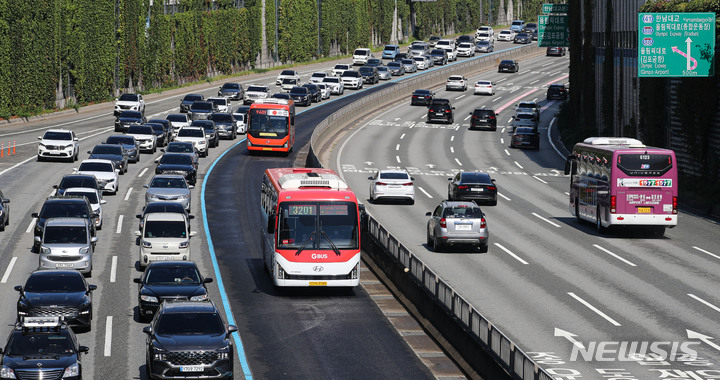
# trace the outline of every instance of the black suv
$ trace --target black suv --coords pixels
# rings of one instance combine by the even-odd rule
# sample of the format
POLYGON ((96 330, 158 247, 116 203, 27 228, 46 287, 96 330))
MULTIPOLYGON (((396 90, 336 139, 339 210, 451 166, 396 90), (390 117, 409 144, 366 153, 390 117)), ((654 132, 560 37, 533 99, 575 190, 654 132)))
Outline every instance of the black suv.
POLYGON ((20 293, 17 303, 17 321, 25 317, 59 317, 70 326, 78 326, 89 332, 91 328, 91 321, 93 316, 92 297, 92 291, 97 289, 97 285, 88 285, 82 273, 73 269, 47 269, 34 271, 27 279, 24 287, 19 285, 13 288, 20 293))
POLYGON ((320 102, 322 99, 322 94, 319 87, 315 84, 309 83, 307 83, 302 85, 302 87, 307 88, 309 92, 310 96, 312 102, 320 102))
POLYGON ((184 176, 188 183, 192 185, 196 185, 197 174, 195 165, 191 156, 185 153, 165 153, 160 158, 156 167, 155 174, 178 174, 184 176))
POLYGON ((446 50, 440 49, 434 49, 430 52, 430 56, 433 60, 435 65, 443 65, 447 64, 448 59, 446 50))
POLYGON ((311 95, 308 88, 299 86, 294 86, 289 92, 290 97, 297 105, 310 106, 312 103, 311 95))
POLYGON ((495 111, 491 109, 481 108, 475 108, 473 112, 470 113, 471 117, 469 129, 482 128, 487 128, 496 132, 497 128, 497 122, 496 115, 495 111))
POLYGON ((50 197, 46 199, 39 213, 32 213, 31 216, 37 219, 34 229, 34 237, 39 237, 40 241, 34 239, 33 251, 38 252, 44 231, 44 225, 48 218, 61 217, 78 217, 87 219, 91 230, 91 236, 96 236, 96 232, 94 219, 97 215, 93 213, 91 205, 86 197, 63 197, 50 197))
POLYGON ((181 100, 180 107, 180 112, 182 113, 186 113, 190 110, 190 106, 196 101, 204 101, 204 96, 201 94, 188 94, 184 96, 185 97, 181 100))
POLYGON ((151 324, 143 329, 147 336, 146 370, 150 378, 184 378, 190 376, 204 378, 233 378, 233 354, 234 350, 231 334, 237 331, 237 327, 233 325, 226 325, 214 303, 210 301, 195 301, 173 302, 164 301, 151 324))
POLYGON ((164 300, 176 301, 180 300, 195 301, 205 301, 208 297, 208 292, 205 284, 213 282, 212 278, 202 276, 194 261, 153 261, 145 269, 142 277, 133 279, 138 285, 138 312, 140 321, 150 319, 157 311, 164 300))
POLYGON ((376 66, 364 66, 359 68, 358 72, 359 71, 363 78, 364 83, 375 84, 379 82, 379 74, 376 66))
POLYGON ((120 113, 117 117, 114 123, 114 132, 126 132, 130 125, 141 124, 145 122, 146 120, 145 116, 140 111, 125 110, 120 113))
POLYGON ((82 378, 81 354, 89 351, 88 347, 78 345, 76 336, 68 326, 57 317, 35 317, 33 318, 24 318, 21 322, 17 323, 8 338, 6 345, 0 352, 2 356, 1 363, 3 372, 8 372, 14 375, 18 379, 51 379, 78 380, 82 378))
POLYGON ((74 187, 92 188, 96 189, 101 190, 95 176, 90 174, 68 174, 63 176, 59 184, 53 186, 57 191, 57 195, 62 196, 66 189, 74 187))
POLYGON ((566 100, 568 96, 568 91, 565 85, 561 84, 551 84, 547 90, 546 98, 549 100, 553 99, 566 100))
POLYGON ((244 89, 241 84, 237 83, 228 82, 223 84, 219 89, 218 96, 227 98, 232 100, 239 101, 244 98, 244 89))
POLYGON ((450 123, 454 123, 454 111, 455 107, 453 107, 448 99, 434 98, 428 107, 427 119, 425 120, 429 123, 435 120, 441 120, 450 123))

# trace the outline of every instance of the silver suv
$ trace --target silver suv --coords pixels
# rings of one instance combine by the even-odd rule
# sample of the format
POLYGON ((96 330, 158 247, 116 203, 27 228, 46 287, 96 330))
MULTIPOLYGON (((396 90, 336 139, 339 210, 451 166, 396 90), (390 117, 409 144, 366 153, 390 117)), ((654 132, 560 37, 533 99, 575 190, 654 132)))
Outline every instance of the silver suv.
POLYGON ((442 251, 446 246, 465 245, 479 247, 481 252, 487 252, 488 248, 489 234, 485 216, 479 206, 473 202, 469 201, 442 201, 433 212, 427 212, 425 215, 430 217, 427 223, 426 236, 427 245, 437 252, 442 251))
MULTIPOLYGON (((91 234, 91 226, 86 218, 57 217, 59 218, 49 218, 45 224, 44 233, 40 242, 39 269, 75 269, 88 276, 92 274, 92 258, 95 245, 98 239, 91 234)), ((34 238, 40 241, 40 236, 34 238)))

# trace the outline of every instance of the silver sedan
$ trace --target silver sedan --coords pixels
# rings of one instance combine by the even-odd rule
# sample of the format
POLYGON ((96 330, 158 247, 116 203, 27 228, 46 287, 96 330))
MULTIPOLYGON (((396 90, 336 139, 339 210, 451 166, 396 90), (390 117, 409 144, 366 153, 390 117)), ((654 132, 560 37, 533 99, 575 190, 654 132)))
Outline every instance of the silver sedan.
POLYGON ((151 180, 149 184, 143 185, 146 189, 145 202, 146 205, 151 202, 177 202, 183 204, 186 210, 190 211, 191 201, 191 194, 190 190, 195 187, 188 184, 183 175, 155 175, 151 180))

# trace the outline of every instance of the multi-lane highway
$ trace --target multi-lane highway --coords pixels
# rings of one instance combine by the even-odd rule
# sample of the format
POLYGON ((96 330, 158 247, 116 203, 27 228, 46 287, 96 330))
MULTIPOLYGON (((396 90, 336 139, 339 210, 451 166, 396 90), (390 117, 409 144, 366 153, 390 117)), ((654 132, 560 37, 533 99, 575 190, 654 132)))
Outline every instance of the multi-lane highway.
POLYGON ((379 111, 336 146, 330 161, 362 199, 369 199, 368 178, 376 169, 405 168, 415 177, 416 204, 366 204, 369 212, 406 246, 542 366, 559 379, 593 378, 640 379, 670 378, 691 379, 720 378, 720 321, 720 296, 717 291, 717 275, 720 270, 720 228, 718 224, 681 211, 677 228, 669 229, 663 238, 654 238, 645 231, 618 232, 600 236, 592 226, 579 225, 568 211, 569 179, 562 174, 565 152, 549 143, 548 136, 559 102, 545 100, 545 89, 549 83, 567 83, 568 58, 544 57, 522 60, 519 74, 487 72, 469 77, 471 83, 482 78, 496 83, 496 96, 473 96, 471 92, 446 92, 444 87, 434 88, 438 97, 450 99, 455 109, 455 124, 426 124, 426 107, 410 106, 410 99, 379 111), (482 170, 496 179, 499 191, 498 206, 484 206, 490 235, 489 253, 457 249, 438 254, 425 244, 426 213, 447 197, 448 178, 460 170, 482 170), (515 104, 520 101, 537 101, 541 106, 541 145, 539 151, 510 149, 509 124, 515 104), (468 130, 468 113, 480 105, 499 111, 497 132, 468 130))
MULTIPOLYGON (((421 330, 405 326, 399 310, 383 311, 376 306, 391 303, 375 292, 378 284, 366 270, 362 275, 371 285, 344 291, 276 291, 262 268, 257 233, 259 181, 265 167, 292 166, 298 150, 288 157, 247 155, 242 137, 235 141, 224 141, 205 158, 201 159, 198 183, 192 195, 193 230, 200 232, 191 241, 192 256, 205 276, 223 279, 210 284, 210 296, 239 328, 235 364, 236 378, 431 378, 438 375, 427 368, 441 362, 437 358, 443 354, 437 347, 420 353, 411 351, 409 341, 422 342, 421 330)), ((137 228, 136 216, 144 204, 144 185, 153 177, 155 155, 146 154, 121 177, 118 194, 105 196, 104 228, 98 232, 99 240, 93 261, 94 271, 88 283, 99 285, 94 294, 94 316, 91 332, 78 333, 80 344, 90 346, 90 353, 83 357, 84 377, 94 379, 145 378, 145 338, 137 314, 137 286, 132 279, 140 276, 134 232, 137 228)), ((0 187, 11 202, 11 223, 0 236, 0 291, 7 304, 0 316, 8 331, 14 323, 17 294, 12 286, 23 284, 29 273, 37 268, 38 256, 31 252, 34 221, 30 214, 37 211, 63 175, 71 173, 78 163, 36 162, 37 137, 50 128, 71 128, 80 138, 80 160, 87 158, 87 151, 113 133, 112 105, 92 106, 78 114, 4 125, 0 129, 0 142, 15 141, 15 154, 5 153, 0 160, 0 187)), ((345 91, 345 97, 304 109, 297 119, 297 148, 307 143, 315 124, 343 105, 378 88, 380 83, 361 92, 345 91)), ((161 118, 178 111, 180 99, 187 92, 203 93, 206 97, 217 94, 217 87, 201 86, 147 97, 146 118, 161 118)), ((263 83, 276 90, 274 73, 243 77, 242 84, 263 83)), ((333 62, 300 68, 304 80, 314 71, 329 70, 333 62)), ((445 373, 458 374, 443 364, 445 373)))

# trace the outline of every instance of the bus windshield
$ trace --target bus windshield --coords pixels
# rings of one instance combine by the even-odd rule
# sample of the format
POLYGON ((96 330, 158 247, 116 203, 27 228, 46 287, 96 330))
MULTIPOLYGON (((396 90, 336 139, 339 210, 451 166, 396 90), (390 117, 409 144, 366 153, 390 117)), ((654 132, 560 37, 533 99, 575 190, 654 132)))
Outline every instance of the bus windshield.
POLYGON ((260 136, 276 137, 280 138, 284 137, 288 134, 289 126, 289 113, 285 110, 250 109, 248 132, 260 133, 260 136))
POLYGON ((315 201, 305 202, 284 202, 279 205, 277 244, 278 249, 355 249, 359 248, 358 233, 358 220, 356 206, 353 202, 315 201))

